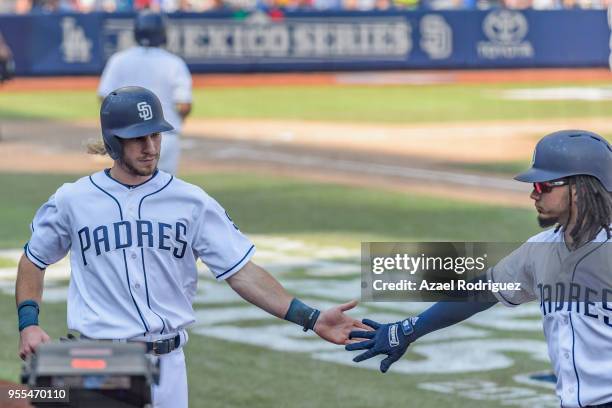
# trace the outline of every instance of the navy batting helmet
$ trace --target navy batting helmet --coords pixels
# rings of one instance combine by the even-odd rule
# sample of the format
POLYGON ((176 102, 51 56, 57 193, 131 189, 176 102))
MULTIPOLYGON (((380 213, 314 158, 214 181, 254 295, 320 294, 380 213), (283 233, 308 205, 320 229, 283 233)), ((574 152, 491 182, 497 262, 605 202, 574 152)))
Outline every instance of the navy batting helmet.
POLYGON ((612 192, 612 147, 604 138, 592 132, 581 130, 563 130, 547 135, 539 141, 535 149, 531 168, 515 177, 516 180, 526 182, 543 182, 578 175, 587 175, 597 178, 608 192, 612 192))
POLYGON ((134 24, 134 36, 137 43, 142 46, 149 47, 157 47, 166 44, 166 27, 165 20, 161 14, 153 12, 149 10, 146 10, 139 13, 136 17, 134 24))
POLYGON ((174 128, 164 118, 161 103, 154 93, 144 88, 136 86, 130 86, 117 89, 109 94, 102 102, 100 113, 101 128, 106 149, 111 158, 117 160, 121 155, 121 143, 119 139, 128 139, 141 137, 154 133, 172 130, 174 128))

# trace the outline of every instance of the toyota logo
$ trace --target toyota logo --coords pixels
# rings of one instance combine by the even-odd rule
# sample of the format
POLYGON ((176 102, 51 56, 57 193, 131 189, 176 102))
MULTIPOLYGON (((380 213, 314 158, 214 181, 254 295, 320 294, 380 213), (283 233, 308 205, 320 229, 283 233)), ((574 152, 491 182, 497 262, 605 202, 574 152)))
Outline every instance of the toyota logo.
POLYGON ((521 42, 527 34, 528 28, 528 24, 526 18, 519 12, 507 10, 498 10, 490 13, 486 16, 483 22, 483 31, 490 41, 503 44, 516 44, 521 42))

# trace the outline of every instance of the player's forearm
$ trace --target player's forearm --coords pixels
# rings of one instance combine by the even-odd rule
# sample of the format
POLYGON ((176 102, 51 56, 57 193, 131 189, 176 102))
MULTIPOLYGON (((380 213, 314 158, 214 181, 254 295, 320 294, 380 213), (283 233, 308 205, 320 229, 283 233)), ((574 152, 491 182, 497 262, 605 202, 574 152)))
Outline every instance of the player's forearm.
POLYGON ((33 300, 40 304, 42 299, 44 271, 35 266, 24 254, 19 262, 15 290, 15 296, 17 305, 26 300, 33 300))
POLYGON ((438 302, 420 314, 414 325, 416 339, 432 332, 447 327, 465 320, 469 318, 475 314, 488 309, 498 302, 489 302, 479 301, 466 301, 462 302, 438 302))
POLYGON ((279 318, 284 318, 291 302, 293 298, 274 277, 262 268, 252 262, 248 262, 240 271, 227 280, 232 289, 248 302, 279 318))
MULTIPOLYGON (((434 305, 420 314, 414 325, 416 339, 431 332, 447 327, 465 320, 469 318, 475 314, 488 309, 498 302, 491 296, 483 298, 476 292, 465 291, 454 294, 462 301, 450 302, 439 302, 434 305)), ((470 282, 486 281, 486 274, 476 277, 470 282)))

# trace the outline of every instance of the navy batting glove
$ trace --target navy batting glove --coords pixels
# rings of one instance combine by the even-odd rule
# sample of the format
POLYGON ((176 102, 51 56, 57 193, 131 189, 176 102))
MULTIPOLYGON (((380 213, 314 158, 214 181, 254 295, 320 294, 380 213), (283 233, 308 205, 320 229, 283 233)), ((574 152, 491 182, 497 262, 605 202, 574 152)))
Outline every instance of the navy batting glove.
POLYGON ((349 335, 349 339, 358 338, 369 339, 361 342, 349 344, 345 346, 346 351, 363 350, 368 350, 352 359, 355 362, 360 362, 371 358, 380 354, 385 354, 388 356, 380 362, 380 371, 383 373, 387 372, 391 365, 398 360, 406 351, 408 347, 414 339, 414 328, 413 323, 409 317, 408 319, 393 323, 383 324, 367 319, 362 320, 363 323, 373 328, 375 331, 351 331, 349 335))

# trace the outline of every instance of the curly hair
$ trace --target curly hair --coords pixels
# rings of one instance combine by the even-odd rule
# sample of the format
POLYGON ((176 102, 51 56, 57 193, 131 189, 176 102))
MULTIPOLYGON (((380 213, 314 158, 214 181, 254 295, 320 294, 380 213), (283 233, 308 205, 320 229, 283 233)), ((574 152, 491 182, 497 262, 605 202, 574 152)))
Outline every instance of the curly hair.
POLYGON ((105 146, 103 141, 92 141, 86 144, 87 152, 88 154, 97 155, 106 155, 107 153, 105 146))
POLYGON ((610 226, 612 222, 612 193, 608 192, 597 178, 591 176, 581 175, 569 177, 570 197, 570 204, 573 187, 575 188, 577 209, 576 222, 570 233, 576 248, 594 239, 602 229, 606 231, 608 240, 612 237, 612 232, 610 226))

